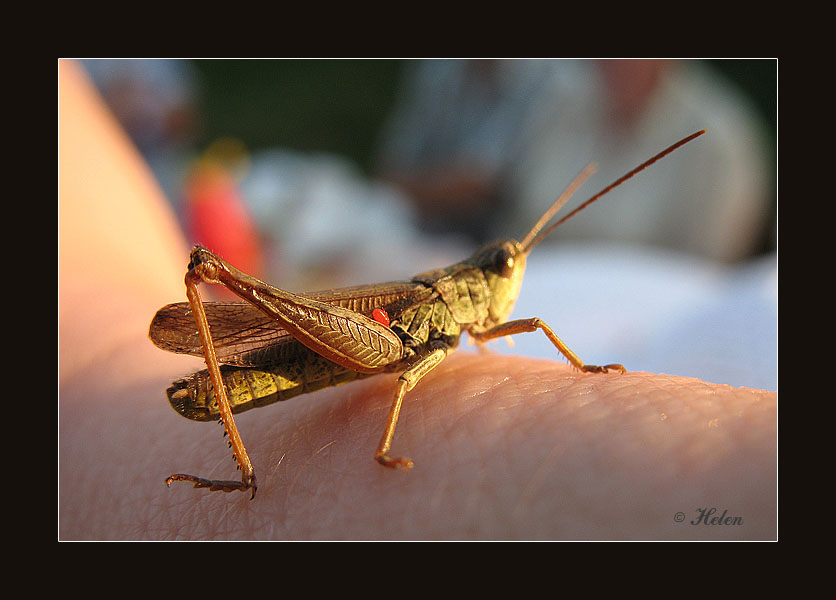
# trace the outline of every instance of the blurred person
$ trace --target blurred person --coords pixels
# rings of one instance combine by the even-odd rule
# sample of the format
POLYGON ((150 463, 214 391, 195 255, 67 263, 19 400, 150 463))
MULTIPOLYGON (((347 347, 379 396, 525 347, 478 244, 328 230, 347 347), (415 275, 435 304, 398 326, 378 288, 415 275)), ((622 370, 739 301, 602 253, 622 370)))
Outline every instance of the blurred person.
POLYGON ((499 201, 500 186, 506 170, 513 161, 511 154, 531 110, 532 102, 542 95, 553 74, 553 64, 545 61, 459 60, 430 60, 409 63, 398 101, 382 136, 377 167, 380 175, 403 190, 415 205, 424 226, 433 231, 460 232, 482 242, 499 201))
MULTIPOLYGON (((564 213, 683 136, 706 127, 708 133, 635 177, 548 237, 531 258, 529 276, 517 305, 520 314, 534 314, 560 324, 567 337, 583 340, 594 353, 614 348, 634 365, 660 372, 674 372, 734 385, 777 387, 777 280, 775 255, 731 265, 759 251, 775 208, 769 206, 762 130, 743 100, 700 61, 547 61, 508 60, 504 61, 431 61, 411 63, 401 100, 392 116, 381 146, 381 173, 403 187, 433 226, 467 229, 476 241, 522 236, 591 159, 601 168, 571 199, 564 213), (609 318, 590 322, 584 317, 597 311, 606 312, 609 318)), ((514 352, 543 357, 546 350, 529 337, 515 343, 514 352)))
POLYGON ((401 186, 419 207, 428 227, 464 229, 478 241, 519 234, 527 229, 589 161, 595 161, 601 169, 578 193, 578 203, 671 143, 701 128, 710 132, 689 149, 688 157, 667 157, 665 168, 643 173, 641 184, 629 183, 620 188, 618 200, 588 211, 552 239, 589 239, 647 244, 677 249, 721 261, 735 261, 756 253, 775 212, 770 203, 764 130, 743 98, 699 61, 637 60, 520 60, 430 61, 411 64, 400 101, 393 113, 381 143, 379 166, 381 175, 401 186))

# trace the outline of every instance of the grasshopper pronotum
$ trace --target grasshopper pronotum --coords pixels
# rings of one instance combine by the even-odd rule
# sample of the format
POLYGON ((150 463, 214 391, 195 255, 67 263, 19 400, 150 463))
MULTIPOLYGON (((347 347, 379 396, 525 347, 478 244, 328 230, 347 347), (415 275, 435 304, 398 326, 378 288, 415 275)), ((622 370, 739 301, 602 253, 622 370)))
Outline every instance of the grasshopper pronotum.
POLYGON ((548 228, 544 227, 594 169, 587 167, 544 214, 520 242, 508 239, 487 245, 467 259, 449 267, 419 274, 410 281, 376 284, 299 295, 286 292, 245 274, 200 245, 192 250, 185 280, 188 302, 168 305, 159 310, 151 323, 150 337, 158 347, 173 352, 204 356, 208 369, 174 382, 166 392, 174 409, 190 420, 222 420, 242 476, 241 481, 211 480, 187 474, 173 474, 165 482, 187 481, 212 491, 251 490, 254 498, 257 486, 255 473, 233 418, 234 413, 378 373, 400 372, 393 401, 375 459, 384 466, 408 469, 414 464, 408 459, 388 456, 404 395, 457 346, 461 332, 468 332, 477 342, 540 329, 575 368, 589 373, 626 372, 622 364, 586 365, 539 317, 507 321, 519 292, 528 253, 555 228, 649 165, 705 132, 704 130, 684 138, 627 173, 548 228), (202 302, 196 285, 201 282, 221 284, 246 302, 202 302))

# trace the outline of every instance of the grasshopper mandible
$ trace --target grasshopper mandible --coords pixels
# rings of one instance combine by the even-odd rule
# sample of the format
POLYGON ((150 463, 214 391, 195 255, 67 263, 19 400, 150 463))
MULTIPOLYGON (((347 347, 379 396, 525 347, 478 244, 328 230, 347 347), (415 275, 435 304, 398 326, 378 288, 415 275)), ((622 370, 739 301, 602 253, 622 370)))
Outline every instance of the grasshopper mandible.
POLYGON ((542 230, 594 168, 588 166, 544 214, 521 241, 505 240, 487 245, 459 264, 413 276, 412 281, 376 284, 297 295, 272 286, 242 272, 203 247, 196 246, 191 253, 185 281, 188 301, 160 308, 149 326, 152 343, 165 350, 204 357, 208 369, 176 381, 166 391, 171 405, 182 415, 193 420, 221 420, 242 476, 241 480, 212 480, 185 474, 172 474, 165 482, 186 481, 211 491, 251 490, 253 499, 257 488, 256 475, 233 418, 234 413, 383 372, 400 372, 384 432, 374 457, 383 466, 410 469, 412 460, 388 456, 403 399, 408 392, 456 347, 463 331, 481 343, 498 337, 541 330, 575 368, 588 373, 627 372, 621 364, 587 365, 539 317, 507 321, 518 296, 529 251, 559 225, 620 184, 669 153, 702 134, 704 130, 684 138, 627 173, 548 228, 542 230), (202 302, 196 285, 201 282, 223 285, 246 302, 202 302))

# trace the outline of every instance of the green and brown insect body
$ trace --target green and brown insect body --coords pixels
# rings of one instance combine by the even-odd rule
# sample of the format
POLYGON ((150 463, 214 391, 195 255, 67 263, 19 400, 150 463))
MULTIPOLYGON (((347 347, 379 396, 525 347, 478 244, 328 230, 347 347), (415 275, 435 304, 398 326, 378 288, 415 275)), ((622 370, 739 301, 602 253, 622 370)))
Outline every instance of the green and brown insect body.
POLYGON ((622 364, 594 365, 582 362, 543 320, 535 317, 508 321, 520 290, 528 253, 556 227, 635 174, 704 132, 700 131, 677 142, 603 189, 557 222, 543 229, 593 169, 585 169, 520 241, 506 240, 489 244, 461 263, 416 275, 411 281, 368 285, 299 295, 281 290, 236 269, 206 249, 194 247, 185 280, 188 302, 169 305, 157 312, 151 325, 150 338, 163 350, 205 357, 208 369, 174 382, 167 395, 176 411, 193 420, 221 419, 242 475, 241 481, 211 480, 187 474, 173 474, 165 482, 188 481, 197 487, 226 491, 256 489, 255 472, 231 414, 379 373, 399 372, 394 398, 375 459, 385 466, 409 469, 413 461, 388 456, 403 397, 456 347, 463 331, 482 343, 499 337, 540 330, 574 367, 587 373, 626 372, 622 364), (223 285, 243 299, 243 303, 202 303, 196 284, 201 282, 223 285))
MULTIPOLYGON (((222 344, 219 353, 220 368, 233 414, 370 376, 331 361, 300 343, 250 303, 206 302, 205 307, 210 326, 222 344)), ((360 286, 310 293, 309 297, 370 317, 377 308, 395 317, 411 305, 433 295, 425 286, 408 282, 395 282, 366 286, 360 286)), ((151 324, 151 337, 159 347, 173 352, 202 356, 202 350, 188 303, 175 303, 160 309, 151 324)), ((202 421, 217 420, 219 411, 208 370, 204 370, 177 380, 167 389, 167 396, 173 408, 185 418, 202 421)))
MULTIPOLYGON (((417 357, 426 354, 430 345, 443 344, 452 350, 458 345, 461 332, 472 328, 483 331, 512 309, 522 278, 523 261, 513 273, 507 269, 508 241, 501 245, 495 244, 477 253, 470 259, 447 268, 419 274, 409 283, 379 284, 375 287, 391 288, 390 292, 367 296, 368 285, 314 293, 308 296, 371 316, 375 309, 384 309, 391 319, 390 325, 404 344, 403 358, 385 367, 384 372, 400 372, 417 357)), ((283 343, 264 346, 238 355, 225 357, 221 370, 233 414, 371 376, 334 363, 293 339, 287 339, 283 343), (249 364, 264 366, 241 366, 249 364)), ((200 421, 218 420, 219 412, 208 371, 202 370, 192 375, 176 380, 166 393, 173 408, 184 417, 200 421)), ((166 314, 176 309, 180 315, 187 305, 178 303, 160 310, 153 330, 169 330, 173 327, 166 314)), ((212 325, 216 308, 214 303, 206 303, 212 325)))

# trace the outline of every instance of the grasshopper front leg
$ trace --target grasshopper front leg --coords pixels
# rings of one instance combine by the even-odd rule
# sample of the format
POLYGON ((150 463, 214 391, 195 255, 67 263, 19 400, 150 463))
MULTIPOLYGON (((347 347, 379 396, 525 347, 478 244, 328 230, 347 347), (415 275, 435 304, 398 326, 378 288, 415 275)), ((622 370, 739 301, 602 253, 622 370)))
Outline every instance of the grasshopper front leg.
POLYGON ((484 342, 499 337, 535 331, 539 329, 543 331, 556 348, 569 360, 571 364, 583 372, 600 373, 605 373, 611 370, 617 370, 623 373, 628 372, 623 365, 614 363, 603 366, 594 365, 585 363, 573 352, 567 346, 543 320, 536 318, 523 319, 506 322, 481 332, 476 331, 469 332, 477 341, 484 342))
POLYGON ((449 349, 447 345, 439 342, 431 352, 412 365, 400 375, 394 399, 388 416, 385 430, 375 455, 375 459, 382 465, 395 468, 411 469, 414 463, 408 458, 390 458, 388 455, 404 396, 409 391, 428 373, 444 360, 449 349))

